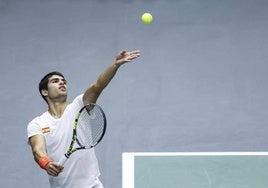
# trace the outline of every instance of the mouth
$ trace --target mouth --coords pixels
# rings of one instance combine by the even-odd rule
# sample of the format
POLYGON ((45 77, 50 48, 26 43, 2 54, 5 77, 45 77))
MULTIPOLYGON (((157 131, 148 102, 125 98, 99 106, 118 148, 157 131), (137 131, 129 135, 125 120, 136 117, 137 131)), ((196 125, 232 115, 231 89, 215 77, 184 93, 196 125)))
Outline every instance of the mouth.
POLYGON ((64 86, 60 86, 59 89, 64 90, 66 90, 66 87, 64 86))

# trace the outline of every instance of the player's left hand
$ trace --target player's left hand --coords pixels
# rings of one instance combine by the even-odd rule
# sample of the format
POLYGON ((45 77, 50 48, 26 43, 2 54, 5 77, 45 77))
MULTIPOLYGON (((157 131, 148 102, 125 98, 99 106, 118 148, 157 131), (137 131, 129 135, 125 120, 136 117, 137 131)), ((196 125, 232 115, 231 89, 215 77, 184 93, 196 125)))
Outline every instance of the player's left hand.
POLYGON ((125 63, 129 62, 135 59, 141 55, 141 52, 138 50, 127 52, 126 50, 122 50, 116 57, 116 61, 114 62, 118 65, 121 65, 125 63))

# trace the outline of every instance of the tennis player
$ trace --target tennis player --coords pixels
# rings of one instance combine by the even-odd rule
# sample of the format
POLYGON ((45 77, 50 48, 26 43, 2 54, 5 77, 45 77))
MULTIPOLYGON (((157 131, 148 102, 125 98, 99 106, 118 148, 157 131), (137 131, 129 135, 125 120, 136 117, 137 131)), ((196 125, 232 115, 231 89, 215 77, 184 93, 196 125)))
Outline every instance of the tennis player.
POLYGON ((39 166, 47 172, 51 188, 104 188, 99 178, 100 173, 97 159, 93 149, 82 150, 73 154, 64 165, 64 169, 58 162, 66 151, 71 141, 72 135, 72 128, 77 112, 86 104, 91 103, 95 103, 103 90, 109 83, 112 79, 120 66, 133 60, 140 56, 140 50, 128 52, 123 49, 116 57, 115 61, 105 70, 101 73, 96 82, 92 84, 86 89, 84 93, 78 96, 69 104, 67 104, 67 83, 63 75, 58 72, 53 72, 49 73, 43 77, 39 84, 39 90, 41 95, 48 105, 48 111, 33 119, 28 125, 27 130, 29 141, 33 154, 35 160, 39 166))

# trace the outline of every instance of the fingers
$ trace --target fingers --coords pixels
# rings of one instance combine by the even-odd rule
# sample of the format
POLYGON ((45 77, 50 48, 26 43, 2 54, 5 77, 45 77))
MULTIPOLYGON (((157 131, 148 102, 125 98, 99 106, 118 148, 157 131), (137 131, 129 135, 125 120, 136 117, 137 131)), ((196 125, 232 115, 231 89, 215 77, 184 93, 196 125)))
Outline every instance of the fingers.
POLYGON ((130 55, 133 56, 139 57, 141 54, 142 53, 138 50, 130 52, 130 55))
POLYGON ((137 50, 133 51, 129 52, 129 53, 134 54, 140 54, 141 53, 140 50, 137 50))
POLYGON ((63 168, 64 167, 58 164, 59 163, 52 162, 48 164, 46 168, 47 173, 52 176, 58 176, 60 172, 61 173, 63 169, 63 168))
POLYGON ((127 52, 126 50, 122 50, 116 58, 116 64, 120 64, 119 65, 123 64, 127 62, 129 62, 138 57, 141 55, 141 52, 138 50, 127 52))
POLYGON ((128 59, 126 60, 130 60, 130 61, 140 56, 141 55, 140 51, 136 50, 137 51, 128 52, 128 54, 126 58, 128 59))
POLYGON ((125 56, 140 56, 141 53, 140 50, 138 50, 127 52, 126 50, 122 50, 120 53, 120 55, 125 56))

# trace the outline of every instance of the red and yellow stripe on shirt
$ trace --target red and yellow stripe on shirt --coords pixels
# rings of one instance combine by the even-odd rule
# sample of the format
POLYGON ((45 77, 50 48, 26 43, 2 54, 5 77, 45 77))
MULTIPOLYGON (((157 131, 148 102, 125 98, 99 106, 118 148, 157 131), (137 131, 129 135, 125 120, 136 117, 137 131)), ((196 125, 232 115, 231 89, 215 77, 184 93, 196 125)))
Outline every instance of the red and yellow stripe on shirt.
POLYGON ((43 134, 46 133, 50 132, 50 127, 44 127, 43 129, 42 127, 42 132, 43 134))

